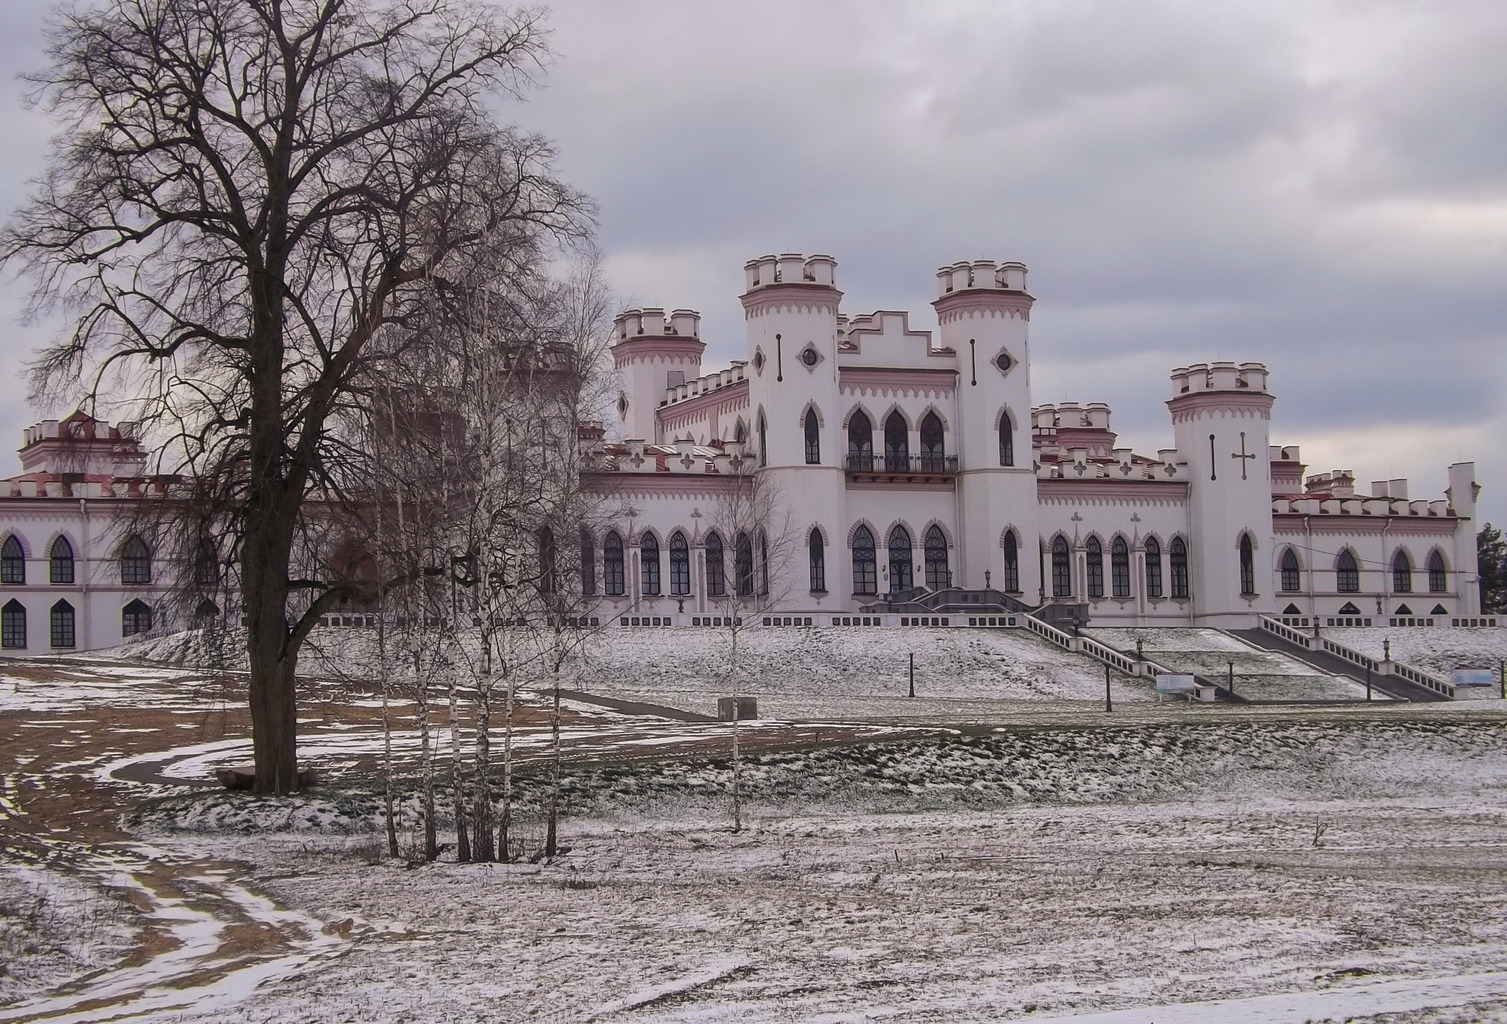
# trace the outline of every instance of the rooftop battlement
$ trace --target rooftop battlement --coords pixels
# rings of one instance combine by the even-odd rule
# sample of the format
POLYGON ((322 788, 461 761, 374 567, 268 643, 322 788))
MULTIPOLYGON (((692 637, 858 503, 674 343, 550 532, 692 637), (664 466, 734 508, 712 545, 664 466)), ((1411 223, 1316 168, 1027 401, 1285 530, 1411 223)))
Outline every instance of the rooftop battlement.
POLYGON ((746 286, 747 293, 776 285, 799 285, 836 288, 835 271, 837 262, 833 257, 823 254, 784 253, 778 255, 768 254, 749 261, 745 264, 746 286))
POLYGON ((1236 363, 1229 361, 1216 361, 1175 368, 1171 374, 1174 397, 1198 391, 1246 391, 1263 393, 1267 392, 1268 370, 1264 364, 1257 362, 1236 363))
POLYGON ((614 319, 614 335, 618 342, 629 341, 639 337, 651 338, 676 337, 699 339, 700 312, 688 309, 675 309, 667 317, 662 307, 642 307, 629 309, 619 313, 614 319))
POLYGON ((1027 269, 1025 264, 1013 261, 999 262, 992 260, 982 259, 971 261, 962 261, 939 268, 936 273, 940 298, 967 290, 993 290, 1015 292, 1025 292, 1027 269))

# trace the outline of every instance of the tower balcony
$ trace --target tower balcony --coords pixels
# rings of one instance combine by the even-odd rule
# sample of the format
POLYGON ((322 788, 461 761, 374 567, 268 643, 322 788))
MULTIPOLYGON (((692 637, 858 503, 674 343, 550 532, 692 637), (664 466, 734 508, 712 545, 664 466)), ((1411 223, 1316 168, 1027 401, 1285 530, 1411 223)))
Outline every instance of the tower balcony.
POLYGON ((958 474, 958 457, 954 455, 932 454, 850 454, 846 458, 845 468, 848 481, 906 483, 950 480, 958 474))

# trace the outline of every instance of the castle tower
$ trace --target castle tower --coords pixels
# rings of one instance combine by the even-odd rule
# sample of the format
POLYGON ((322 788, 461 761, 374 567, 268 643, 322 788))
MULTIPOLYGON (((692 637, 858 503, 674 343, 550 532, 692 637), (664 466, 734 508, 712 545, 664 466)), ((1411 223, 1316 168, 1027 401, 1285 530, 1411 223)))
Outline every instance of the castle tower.
POLYGON ((615 406, 620 437, 662 443, 655 413, 664 400, 666 389, 698 377, 705 345, 699 339, 700 314, 694 310, 676 309, 667 318, 662 308, 646 307, 622 312, 614 320, 614 342, 611 350, 622 385, 615 406))
POLYGON ((937 272, 939 298, 933 302, 939 321, 939 344, 956 352, 958 421, 948 440, 959 457, 959 545, 969 556, 954 572, 956 584, 975 590, 989 585, 1001 591, 1012 585, 1027 603, 1037 602, 1040 552, 1035 471, 1033 466, 1028 323, 1034 299, 1026 290, 1027 267, 1022 263, 981 260, 946 265, 937 272), (1005 532, 1013 532, 1017 560, 1012 572, 1005 567, 1005 532))
POLYGON ((1267 389, 1267 368, 1261 363, 1210 362, 1177 369, 1172 372, 1174 396, 1167 403, 1173 419, 1174 439, 1189 468, 1188 561, 1192 624, 1224 628, 1252 626, 1258 612, 1273 608, 1273 540, 1269 438, 1270 412, 1275 399, 1267 389))

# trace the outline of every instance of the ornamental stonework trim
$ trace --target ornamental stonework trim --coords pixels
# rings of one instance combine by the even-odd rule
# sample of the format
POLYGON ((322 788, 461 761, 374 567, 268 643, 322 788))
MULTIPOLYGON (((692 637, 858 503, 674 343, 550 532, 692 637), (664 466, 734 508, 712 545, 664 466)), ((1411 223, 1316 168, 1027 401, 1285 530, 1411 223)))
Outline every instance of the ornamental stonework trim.
POLYGON ((1023 292, 1003 293, 992 290, 978 290, 953 293, 934 301, 933 306, 937 311, 939 323, 945 324, 965 319, 988 318, 1020 319, 1029 322, 1034 298, 1023 292))

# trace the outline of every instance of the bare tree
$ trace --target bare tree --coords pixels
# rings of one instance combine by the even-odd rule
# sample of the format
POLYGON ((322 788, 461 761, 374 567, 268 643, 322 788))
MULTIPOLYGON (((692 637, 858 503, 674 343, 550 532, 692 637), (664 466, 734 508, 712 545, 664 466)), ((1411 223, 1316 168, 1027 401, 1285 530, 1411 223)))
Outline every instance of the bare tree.
POLYGON ((82 380, 84 404, 122 392, 138 396, 140 410, 177 461, 169 469, 212 481, 221 501, 216 520, 238 570, 247 631, 257 791, 267 793, 297 788, 295 670, 302 642, 321 615, 349 591, 344 581, 297 573, 297 537, 311 494, 333 503, 346 496, 354 453, 336 428, 341 412, 361 400, 350 386, 372 360, 402 360, 402 348, 372 349, 371 340, 389 324, 417 328, 452 296, 448 284, 483 263, 501 275, 538 264, 550 242, 585 235, 589 203, 554 177, 546 140, 497 125, 486 107, 487 92, 519 96, 548 55, 538 9, 502 10, 483 0, 105 0, 97 6, 61 13, 49 47, 51 66, 31 79, 60 133, 47 175, 0 242, 0 259, 22 261, 35 276, 35 306, 66 309, 74 326, 34 367, 35 394, 68 394, 82 380))

